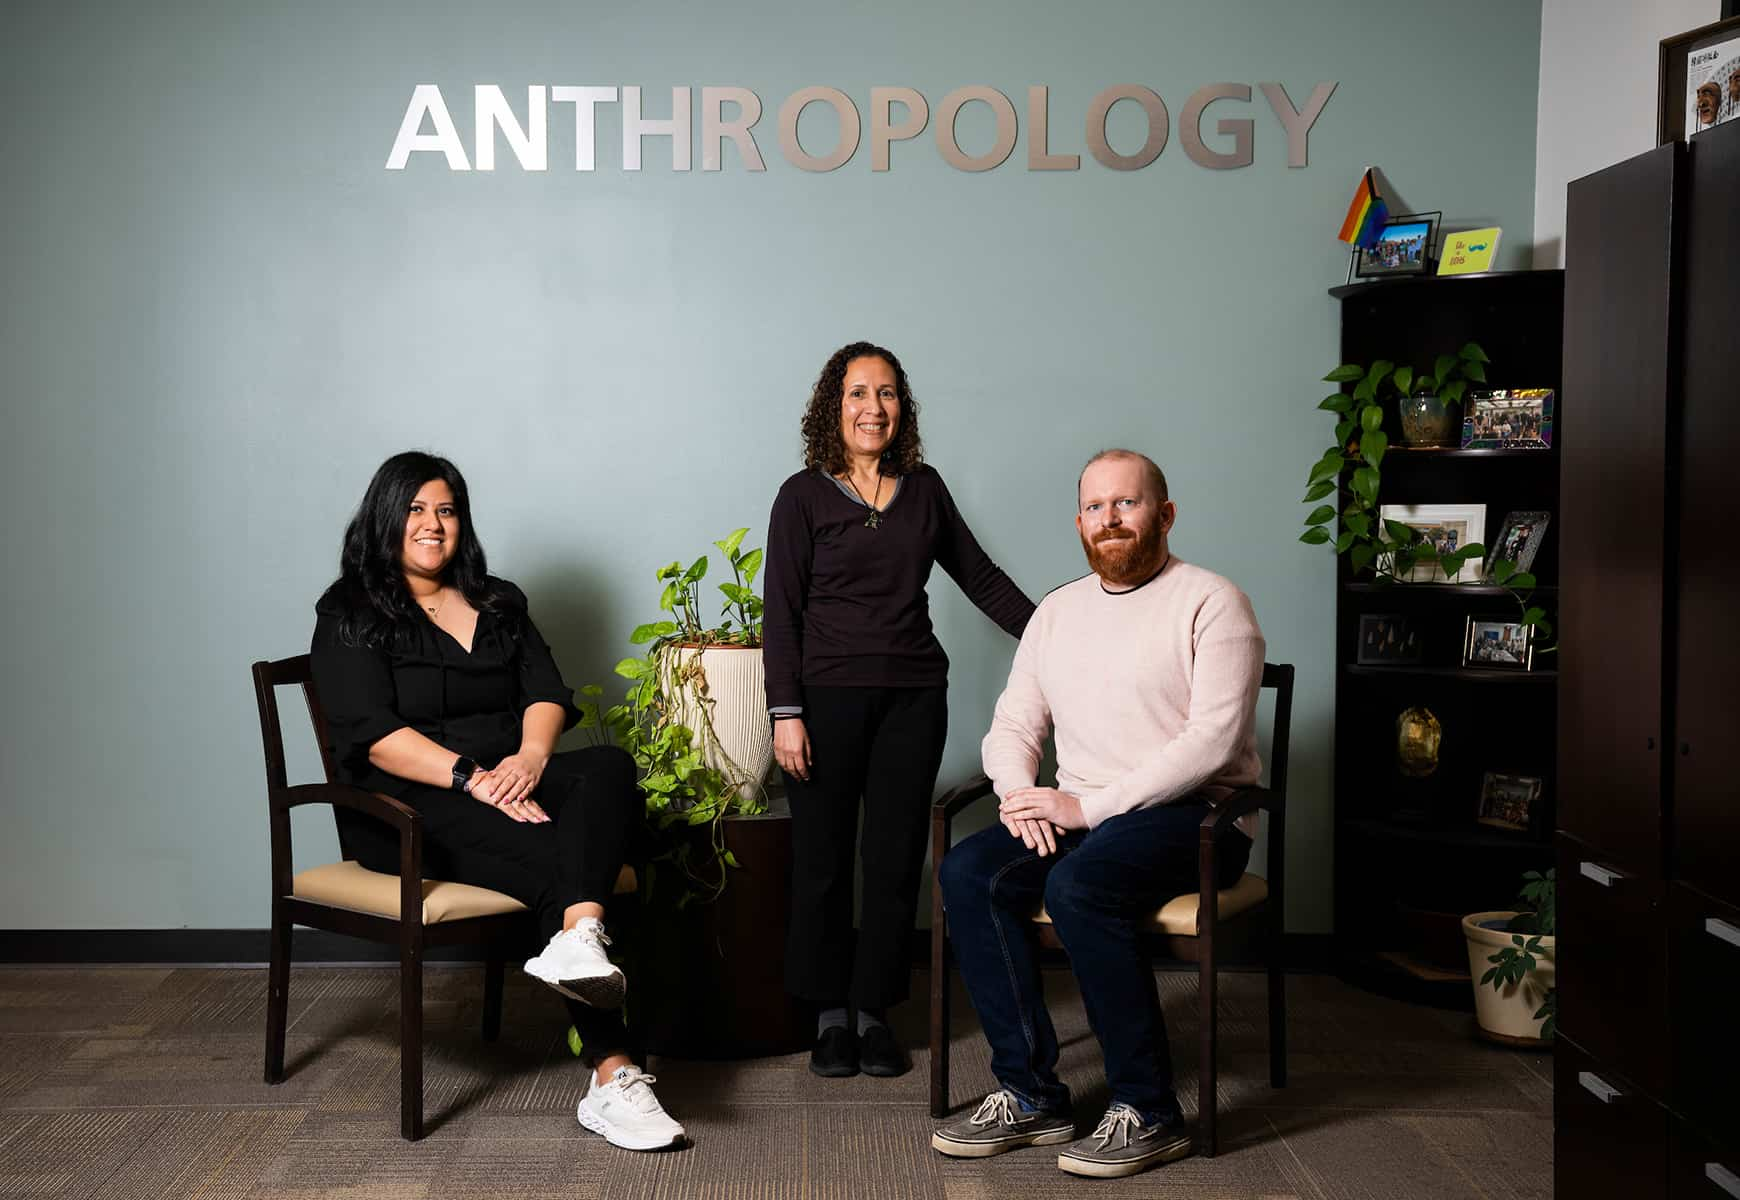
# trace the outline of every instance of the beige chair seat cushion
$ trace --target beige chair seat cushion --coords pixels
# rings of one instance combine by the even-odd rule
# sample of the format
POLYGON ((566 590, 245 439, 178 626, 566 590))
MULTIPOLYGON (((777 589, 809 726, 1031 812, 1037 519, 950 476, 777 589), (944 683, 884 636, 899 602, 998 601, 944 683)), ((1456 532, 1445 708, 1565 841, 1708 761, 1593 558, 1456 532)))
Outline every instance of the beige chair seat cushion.
MULTIPOLYGON (((1192 892, 1172 899, 1154 914, 1149 923, 1149 931, 1172 936, 1194 937, 1198 935, 1198 893, 1192 892)), ((1217 914, 1219 920, 1226 920, 1252 908, 1266 899, 1268 892, 1265 878, 1246 872, 1233 886, 1218 893, 1217 914)), ((1034 919, 1036 923, 1051 924, 1051 919, 1042 906, 1034 919)))
MULTIPOLYGON (((400 876, 368 870, 351 860, 317 867, 298 873, 293 880, 293 896, 301 899, 395 919, 400 917, 400 876)), ((426 880, 422 882, 424 925, 524 911, 526 906, 508 895, 481 887, 453 882, 426 880)), ((624 866, 614 888, 617 895, 636 891, 637 882, 633 867, 624 866)))

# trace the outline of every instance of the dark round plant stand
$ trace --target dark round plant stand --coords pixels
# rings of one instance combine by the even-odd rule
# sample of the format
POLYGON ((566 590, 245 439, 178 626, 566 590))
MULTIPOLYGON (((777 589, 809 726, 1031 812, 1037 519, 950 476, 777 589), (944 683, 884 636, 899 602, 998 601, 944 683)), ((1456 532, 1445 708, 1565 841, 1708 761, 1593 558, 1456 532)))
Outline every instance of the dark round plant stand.
POLYGON ((723 895, 709 903, 693 902, 681 909, 656 897, 646 908, 630 977, 629 1016, 648 1052, 678 1058, 725 1060, 794 1053, 813 1042, 813 1022, 784 990, 785 935, 789 918, 792 841, 790 813, 774 812, 724 820, 724 843, 741 866, 731 870, 723 895))

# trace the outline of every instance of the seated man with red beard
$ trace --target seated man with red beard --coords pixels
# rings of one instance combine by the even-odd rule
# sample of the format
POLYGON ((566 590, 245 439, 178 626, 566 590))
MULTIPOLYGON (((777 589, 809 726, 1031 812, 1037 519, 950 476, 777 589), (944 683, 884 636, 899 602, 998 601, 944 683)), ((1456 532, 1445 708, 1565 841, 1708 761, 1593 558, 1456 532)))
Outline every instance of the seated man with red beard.
MULTIPOLYGON (((1213 804, 1260 775, 1253 721, 1266 648, 1249 601, 1230 581, 1170 556, 1167 538, 1176 516, 1163 473, 1148 457, 1126 450, 1107 450, 1090 461, 1080 477, 1077 528, 1093 573, 1047 594, 1027 626, 982 749, 984 767, 1000 800, 1000 822, 951 848, 940 869, 948 922, 960 969, 986 1033, 1000 1090, 933 1135, 933 1148, 952 1157, 983 1157, 1029 1145, 1062 1145, 1058 1167, 1075 1175, 1126 1176, 1189 1154, 1192 1139, 1176 1097, 1157 984, 1138 937, 1146 920, 1171 897, 1197 890, 1198 827, 1213 804), (1068 1090, 1055 1073, 1060 1046, 1045 1006, 1030 920, 1042 901, 1065 947, 1105 1062, 1111 1105, 1092 1134, 1076 1142, 1068 1090), (1036 786, 1044 739, 1055 733, 1058 786, 1036 786)), ((1255 827, 1247 823, 1220 847, 1221 887, 1242 875, 1255 827)))

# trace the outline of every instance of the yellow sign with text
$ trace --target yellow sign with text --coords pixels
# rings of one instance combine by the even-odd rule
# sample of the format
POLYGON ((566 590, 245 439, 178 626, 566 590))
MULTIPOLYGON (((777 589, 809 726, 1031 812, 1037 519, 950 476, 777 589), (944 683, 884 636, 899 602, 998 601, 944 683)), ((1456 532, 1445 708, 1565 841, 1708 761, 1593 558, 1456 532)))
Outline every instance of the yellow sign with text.
POLYGON ((1453 275, 1491 271, 1501 234, 1501 227, 1492 227, 1451 234, 1447 236, 1438 269, 1438 275, 1453 275))

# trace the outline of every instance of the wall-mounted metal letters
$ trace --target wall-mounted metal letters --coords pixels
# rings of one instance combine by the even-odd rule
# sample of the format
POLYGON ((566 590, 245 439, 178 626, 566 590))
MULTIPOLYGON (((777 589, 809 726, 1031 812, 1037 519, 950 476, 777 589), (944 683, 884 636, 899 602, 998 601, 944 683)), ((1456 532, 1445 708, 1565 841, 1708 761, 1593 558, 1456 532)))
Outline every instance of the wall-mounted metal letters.
MULTIPOLYGON (((385 165, 387 170, 403 170, 415 153, 440 154, 451 171, 495 170, 498 134, 523 171, 549 169, 550 106, 573 105, 574 170, 595 171, 598 106, 619 104, 622 169, 641 171, 645 137, 669 138, 672 171, 691 171, 694 129, 692 88, 671 87, 670 117, 644 117, 641 87, 527 85, 524 124, 497 84, 475 84, 472 151, 469 155, 438 84, 419 84, 414 89, 385 165)), ((1016 105, 999 89, 977 84, 952 90, 936 105, 933 132, 937 150, 947 164, 966 173, 994 170, 1009 159, 1020 139, 1016 105), (971 154, 956 141, 956 117, 972 104, 985 105, 995 118, 995 137, 989 149, 971 154)), ((1161 94, 1143 85, 1125 84, 1103 89, 1088 106, 1083 137, 1094 160, 1110 169, 1134 172, 1151 164, 1166 150, 1172 119, 1161 94), (1143 143, 1131 154, 1112 147, 1105 131, 1113 107, 1125 101, 1140 108, 1147 127, 1143 143)), ((859 150, 863 122, 851 96, 830 86, 810 86, 792 93, 778 106, 777 135, 781 155, 788 164, 809 172, 830 172, 850 162, 859 150), (798 137, 801 114, 814 103, 835 109, 838 141, 832 146, 805 146, 798 137)), ((1178 134, 1186 157, 1212 170, 1246 167, 1253 162, 1255 121, 1229 106, 1251 104, 1252 88, 1244 83, 1213 83, 1192 91, 1181 111, 1178 134), (1218 102, 1215 137, 1231 140, 1212 147, 1202 136, 1204 119, 1218 102)), ((701 170, 724 170, 725 144, 730 141, 742 169, 756 173, 767 169, 753 130, 763 115, 762 101, 750 88, 726 86, 700 88, 701 170)), ((870 95, 871 171, 890 171, 895 143, 916 140, 931 122, 931 107, 922 93, 908 87, 874 87, 870 95)), ((1288 167, 1301 168, 1308 163, 1308 135, 1338 84, 1317 82, 1303 107, 1295 107, 1283 84, 1267 82, 1256 85, 1286 135, 1288 167)), ((1048 88, 1034 84, 1027 95, 1027 170, 1078 170, 1082 156, 1052 149, 1048 88)))

